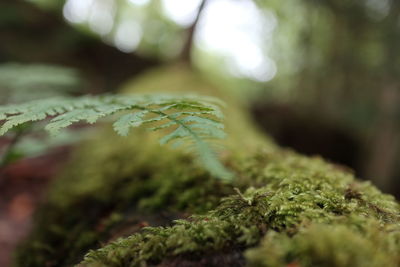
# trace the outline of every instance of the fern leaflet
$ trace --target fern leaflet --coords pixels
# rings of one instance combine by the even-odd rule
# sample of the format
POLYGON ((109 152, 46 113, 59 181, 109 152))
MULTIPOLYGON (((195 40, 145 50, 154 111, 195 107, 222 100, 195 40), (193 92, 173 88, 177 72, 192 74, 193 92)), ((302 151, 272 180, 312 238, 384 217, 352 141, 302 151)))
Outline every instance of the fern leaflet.
POLYGON ((45 129, 53 135, 57 134, 61 129, 69 126, 74 123, 83 121, 91 124, 97 122, 99 119, 113 115, 119 115, 113 125, 114 130, 121 136, 127 136, 131 128, 146 125, 150 131, 158 131, 171 129, 169 133, 163 136, 160 140, 161 144, 173 143, 174 148, 185 143, 195 147, 200 159, 211 174, 221 179, 230 180, 234 175, 224 167, 211 147, 212 140, 225 138, 224 126, 222 122, 223 117, 220 107, 222 103, 215 98, 193 95, 182 96, 154 94, 154 95, 127 95, 85 96, 77 98, 60 98, 32 101, 24 104, 10 105, 0 107, 0 121, 4 121, 0 129, 0 135, 3 135, 11 129, 27 122, 40 121, 50 117, 51 118, 45 129))

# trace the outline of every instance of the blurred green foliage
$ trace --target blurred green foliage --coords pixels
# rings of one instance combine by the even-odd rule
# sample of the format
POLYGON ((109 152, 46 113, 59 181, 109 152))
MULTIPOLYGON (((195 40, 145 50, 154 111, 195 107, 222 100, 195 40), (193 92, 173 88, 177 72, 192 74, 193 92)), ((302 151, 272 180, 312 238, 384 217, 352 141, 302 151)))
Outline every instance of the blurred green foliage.
POLYGON ((9 63, 0 65, 0 93, 2 97, 0 101, 0 104, 15 103, 19 103, 31 100, 40 99, 57 96, 64 96, 78 91, 81 81, 77 71, 73 69, 54 65, 32 64, 26 64, 9 63))

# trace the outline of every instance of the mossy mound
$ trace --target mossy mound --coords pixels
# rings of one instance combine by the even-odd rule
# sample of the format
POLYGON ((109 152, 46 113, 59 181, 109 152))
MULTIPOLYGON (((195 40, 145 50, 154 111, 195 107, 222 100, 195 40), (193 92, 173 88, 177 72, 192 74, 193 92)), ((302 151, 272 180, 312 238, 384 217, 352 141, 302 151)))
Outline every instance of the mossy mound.
MULTIPOLYGON (((80 260, 87 249, 98 246, 100 242, 106 242, 121 231, 130 233, 131 229, 125 229, 139 224, 162 225, 168 224, 170 220, 184 216, 184 212, 195 211, 200 213, 213 207, 218 203, 220 195, 228 194, 230 189, 212 179, 199 167, 190 163, 192 159, 188 156, 182 155, 157 147, 152 149, 148 146, 137 146, 135 139, 118 139, 103 145, 100 150, 94 149, 100 140, 94 140, 85 145, 67 167, 65 172, 52 186, 47 199, 36 215, 34 228, 28 240, 21 245, 17 255, 18 266, 68 266, 80 260), (163 172, 155 172, 162 167, 163 172), (164 214, 156 214, 162 210, 164 214), (164 152, 169 154, 166 158, 164 152)), ((107 138, 111 135, 105 133, 101 137, 107 138)))
MULTIPOLYGON (((218 96, 226 100, 228 106, 225 112, 227 129, 230 136, 224 144, 227 149, 220 154, 224 163, 236 173, 237 177, 231 185, 211 178, 190 155, 158 145, 156 135, 138 131, 125 138, 118 138, 107 126, 100 129, 93 140, 82 145, 63 173, 50 188, 48 198, 38 213, 32 234, 17 252, 17 266, 68 266, 80 262, 87 250, 103 247, 88 253, 81 265, 96 266, 241 266, 247 263, 256 266, 279 266, 298 262, 307 266, 315 263, 308 260, 314 257, 311 243, 308 250, 299 250, 307 236, 315 232, 314 227, 338 227, 341 236, 350 231, 354 244, 374 233, 380 233, 376 238, 391 245, 384 255, 394 261, 397 256, 393 251, 398 247, 397 230, 391 231, 385 229, 395 229, 399 221, 399 206, 393 197, 383 194, 367 182, 356 181, 352 174, 319 158, 309 158, 278 148, 269 139, 258 132, 239 103, 234 99, 229 99, 219 90, 181 64, 156 70, 127 85, 125 91, 154 91, 159 88, 166 91, 190 91, 218 96), (282 241, 282 245, 271 248, 274 257, 262 257, 271 237, 282 241)), ((333 251, 344 253, 355 262, 353 266, 362 266, 359 257, 353 257, 340 247, 342 243, 334 241, 328 229, 321 237, 333 251)), ((317 252, 320 258, 330 262, 329 255, 317 252)), ((365 258, 372 257, 367 245, 364 250, 365 258)), ((342 259, 337 266, 348 266, 342 259)), ((382 245, 382 254, 386 247, 382 245)))
POLYGON ((381 193, 367 182, 356 182, 353 176, 319 159, 311 159, 288 152, 258 155, 250 169, 258 169, 258 174, 253 181, 257 187, 250 187, 243 193, 238 192, 224 199, 219 206, 203 215, 193 216, 187 220, 178 220, 172 227, 151 227, 129 237, 114 242, 98 250, 88 253, 81 266, 137 266, 158 265, 162 266, 177 259, 195 262, 209 254, 219 252, 223 254, 229 252, 243 251, 259 244, 260 240, 264 239, 260 246, 247 252, 250 266, 283 266, 298 262, 300 266, 379 266, 380 259, 386 259, 382 262, 400 263, 398 253, 400 248, 399 205, 392 197, 381 193), (358 248, 352 246, 350 250, 351 245, 363 245, 358 248), (374 265, 363 265, 367 262, 374 265), (374 244, 382 247, 374 248, 374 244), (373 251, 381 253, 376 255, 373 251))
MULTIPOLYGON (((93 133, 93 139, 81 144, 61 175, 51 186, 46 200, 36 215, 34 227, 30 236, 19 248, 16 255, 17 266, 67 266, 80 261, 87 250, 120 236, 137 231, 136 225, 169 225, 172 219, 185 217, 194 213, 203 213, 215 207, 223 196, 227 196, 233 192, 232 186, 222 183, 211 177, 192 156, 158 144, 158 135, 137 128, 128 138, 120 138, 107 126, 97 128, 93 133)), ((206 81, 198 74, 194 73, 184 65, 176 65, 162 68, 148 73, 125 87, 124 92, 148 92, 161 91, 176 92, 183 91, 202 92, 211 95, 221 96, 220 91, 206 81)), ((227 163, 233 166, 237 162, 241 162, 240 158, 259 147, 269 151, 275 149, 275 145, 255 130, 240 105, 231 99, 226 99, 228 103, 226 126, 232 133, 225 143, 226 149, 221 155, 227 163)))

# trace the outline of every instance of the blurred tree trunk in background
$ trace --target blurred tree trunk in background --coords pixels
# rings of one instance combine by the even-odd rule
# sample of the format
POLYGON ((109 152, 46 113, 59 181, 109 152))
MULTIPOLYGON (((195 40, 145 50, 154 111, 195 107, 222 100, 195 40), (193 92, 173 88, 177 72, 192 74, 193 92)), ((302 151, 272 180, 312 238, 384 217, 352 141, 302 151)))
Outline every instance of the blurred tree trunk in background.
MULTIPOLYGON (((298 13, 304 17, 304 24, 298 38, 298 46, 301 59, 300 70, 295 77, 292 86, 292 93, 291 102, 309 110, 309 114, 317 114, 325 120, 330 120, 351 132, 355 132, 363 148, 357 166, 352 166, 360 170, 360 176, 371 180, 385 191, 398 194, 399 189, 396 185, 400 177, 399 158, 400 145, 398 139, 400 135, 399 126, 399 114, 400 94, 399 90, 400 64, 400 29, 399 25, 400 17, 400 1, 383 1, 303 0, 304 14, 298 13)), ((278 82, 275 87, 280 87, 278 82)), ((290 18, 286 23, 290 23, 290 18)))
POLYGON ((399 24, 400 20, 400 3, 397 1, 391 1, 391 8, 389 13, 382 23, 382 36, 385 46, 385 57, 384 64, 381 71, 382 76, 379 93, 376 99, 377 107, 377 115, 374 126, 375 132, 372 138, 370 157, 366 165, 367 166, 366 173, 368 173, 370 178, 377 177, 381 179, 375 179, 376 184, 387 190, 396 185, 396 181, 393 181, 395 177, 399 178, 400 172, 399 163, 400 149, 399 138, 400 134, 399 125, 400 83, 400 62, 399 58, 400 40, 400 29, 399 24))

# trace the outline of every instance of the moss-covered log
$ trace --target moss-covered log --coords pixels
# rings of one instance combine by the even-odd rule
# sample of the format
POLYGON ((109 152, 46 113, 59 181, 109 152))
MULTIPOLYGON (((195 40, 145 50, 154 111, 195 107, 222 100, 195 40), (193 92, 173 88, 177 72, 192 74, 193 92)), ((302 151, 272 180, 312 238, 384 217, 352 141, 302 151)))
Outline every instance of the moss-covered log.
POLYGON ((221 152, 224 163, 238 175, 232 184, 224 183, 209 176, 190 155, 159 146, 154 135, 138 131, 125 139, 116 137, 109 129, 101 129, 94 139, 81 147, 64 172, 51 188, 47 201, 37 214, 36 224, 29 238, 19 249, 16 260, 18 266, 67 266, 81 262, 81 266, 266 266, 378 266, 385 264, 400 266, 398 254, 400 247, 399 206, 392 196, 383 194, 367 182, 359 182, 348 170, 316 158, 310 158, 276 147, 269 139, 258 132, 239 103, 181 64, 150 72, 126 87, 128 91, 192 91, 221 97, 227 102, 226 117, 227 132, 231 135, 225 142, 226 150, 221 152))

